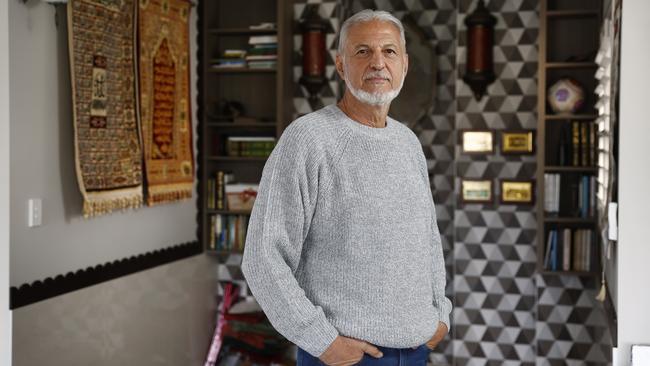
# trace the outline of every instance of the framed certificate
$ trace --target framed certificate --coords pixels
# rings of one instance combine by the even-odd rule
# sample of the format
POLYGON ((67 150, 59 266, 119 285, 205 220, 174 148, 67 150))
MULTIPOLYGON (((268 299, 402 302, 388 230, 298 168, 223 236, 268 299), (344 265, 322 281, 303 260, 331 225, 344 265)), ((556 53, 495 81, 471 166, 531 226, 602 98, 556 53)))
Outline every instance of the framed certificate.
POLYGON ((534 130, 527 130, 525 131, 503 131, 501 134, 501 154, 534 154, 534 130))
POLYGON ((529 180, 527 181, 505 180, 501 180, 501 203, 506 204, 533 204, 534 182, 529 180))
POLYGON ((494 135, 493 131, 485 130, 466 130, 462 132, 462 153, 469 154, 489 154, 494 152, 494 135))
POLYGON ((493 200, 493 189, 491 180, 483 180, 461 179, 461 201, 464 203, 491 203, 493 200))

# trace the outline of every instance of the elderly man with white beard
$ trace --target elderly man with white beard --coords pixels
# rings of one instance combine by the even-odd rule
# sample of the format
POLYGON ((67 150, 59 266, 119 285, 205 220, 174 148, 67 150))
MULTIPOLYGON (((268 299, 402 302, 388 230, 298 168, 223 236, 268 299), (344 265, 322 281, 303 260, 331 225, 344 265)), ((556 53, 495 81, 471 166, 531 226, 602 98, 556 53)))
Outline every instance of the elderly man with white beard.
POLYGON ((274 328, 298 346, 297 365, 425 365, 430 353, 448 332, 451 303, 444 293, 446 280, 443 254, 425 157, 417 136, 406 126, 388 116, 391 101, 400 93, 408 67, 404 31, 400 21, 387 12, 364 10, 347 19, 341 27, 336 69, 348 88, 340 101, 296 119, 285 130, 265 165, 248 227, 242 264, 242 271, 250 289, 274 328))

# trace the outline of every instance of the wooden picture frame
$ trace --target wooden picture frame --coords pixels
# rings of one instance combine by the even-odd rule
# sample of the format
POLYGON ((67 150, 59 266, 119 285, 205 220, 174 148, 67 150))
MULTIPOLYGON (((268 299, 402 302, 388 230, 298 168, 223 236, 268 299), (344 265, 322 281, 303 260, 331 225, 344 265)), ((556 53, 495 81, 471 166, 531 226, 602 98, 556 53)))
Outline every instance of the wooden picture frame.
POLYGON ((506 155, 531 155, 535 153, 535 130, 510 130, 508 131, 502 131, 500 144, 501 148, 501 154, 506 155))
POLYGON ((470 204, 473 203, 479 203, 484 204, 493 202, 494 192, 492 180, 463 179, 461 179, 460 190, 460 194, 462 203, 470 204))
POLYGON ((533 180, 510 180, 504 179, 500 181, 500 202, 503 204, 512 204, 531 205, 534 203, 535 183, 533 180))
POLYGON ((489 130, 463 130, 461 133, 461 152, 464 154, 490 154, 494 153, 494 145, 495 141, 494 136, 494 132, 489 130))

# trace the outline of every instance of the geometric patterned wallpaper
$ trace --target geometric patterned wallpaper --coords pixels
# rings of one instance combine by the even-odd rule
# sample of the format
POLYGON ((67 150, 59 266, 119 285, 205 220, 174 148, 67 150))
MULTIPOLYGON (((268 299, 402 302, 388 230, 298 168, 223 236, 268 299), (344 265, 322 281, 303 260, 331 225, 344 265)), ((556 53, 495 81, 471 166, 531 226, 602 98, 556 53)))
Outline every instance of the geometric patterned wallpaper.
MULTIPOLYGON (((536 223, 535 206, 502 205, 498 203, 499 179, 535 179, 536 160, 534 155, 501 155, 497 144, 494 153, 487 155, 465 155, 456 147, 456 193, 460 198, 460 178, 488 179, 492 181, 495 193, 492 204, 462 204, 458 198, 455 213, 454 272, 455 307, 454 364, 459 366, 491 364, 534 365, 536 360, 535 328, 536 324, 536 290, 535 279, 536 257, 536 223)), ((497 19, 494 35, 495 46, 493 50, 496 79, 488 88, 485 96, 477 102, 470 89, 462 80, 465 71, 466 51, 465 17, 475 9, 476 1, 460 0, 457 9, 456 117, 455 126, 458 135, 465 129, 485 129, 494 131, 497 142, 502 130, 511 129, 536 129, 537 82, 536 84, 538 18, 537 1, 490 1, 486 6, 497 19)))
MULTIPOLYGON (((458 199, 460 178, 492 179, 495 190, 494 202, 498 202, 500 194, 498 184, 500 179, 535 179, 536 160, 534 155, 500 155, 498 143, 493 154, 485 156, 461 154, 458 142, 461 130, 469 129, 488 129, 494 131, 497 141, 501 130, 536 128, 537 82, 537 42, 539 19, 538 0, 489 0, 486 5, 496 18, 494 60, 496 79, 481 101, 476 101, 462 78, 465 67, 465 28, 463 20, 476 6, 476 0, 343 0, 335 1, 307 0, 294 3, 294 21, 301 19, 308 7, 316 7, 321 17, 327 21, 326 42, 327 53, 326 72, 329 81, 314 104, 307 97, 309 93, 297 82, 301 75, 301 35, 296 33, 293 40, 294 118, 335 102, 343 91, 343 84, 339 79, 334 66, 337 44, 336 34, 342 19, 363 8, 386 10, 402 20, 408 19, 417 24, 435 49, 436 65, 436 99, 432 111, 412 127, 420 139, 427 159, 447 268, 447 294, 454 303, 451 333, 430 356, 433 365, 609 365, 611 361, 611 340, 600 304, 595 300, 596 286, 593 279, 570 276, 543 276, 536 273, 537 228, 535 206, 462 204, 458 199)), ((241 256, 231 255, 219 269, 219 279, 244 282, 239 265, 241 256)))

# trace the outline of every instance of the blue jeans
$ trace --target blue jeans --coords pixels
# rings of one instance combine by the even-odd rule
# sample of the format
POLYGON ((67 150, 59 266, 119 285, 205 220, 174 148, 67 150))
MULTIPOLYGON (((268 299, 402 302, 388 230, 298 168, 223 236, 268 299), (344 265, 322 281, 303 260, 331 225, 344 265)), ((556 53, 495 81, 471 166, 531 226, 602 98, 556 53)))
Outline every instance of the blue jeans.
MULTIPOLYGON (((410 348, 392 348, 380 346, 376 346, 384 355, 380 358, 376 358, 368 354, 364 354, 360 362, 354 365, 365 366, 426 366, 431 350, 424 344, 414 349, 410 348)), ((325 364, 316 357, 298 347, 297 356, 297 366, 321 366, 325 364)))

